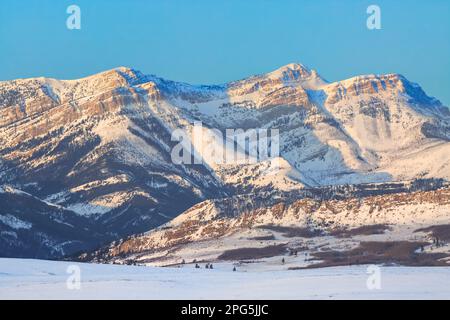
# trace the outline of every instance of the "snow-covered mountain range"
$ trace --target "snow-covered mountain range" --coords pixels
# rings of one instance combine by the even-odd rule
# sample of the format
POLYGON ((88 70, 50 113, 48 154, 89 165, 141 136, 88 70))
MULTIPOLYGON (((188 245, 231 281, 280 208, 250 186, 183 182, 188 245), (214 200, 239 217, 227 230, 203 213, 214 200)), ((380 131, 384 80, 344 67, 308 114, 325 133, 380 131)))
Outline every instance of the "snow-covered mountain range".
MULTIPOLYGON (((450 111, 436 99, 428 96, 418 85, 397 74, 359 76, 330 84, 316 72, 300 64, 290 64, 272 72, 221 85, 193 85, 171 81, 122 67, 78 80, 60 80, 45 78, 22 79, 0 82, 0 205, 0 256, 58 257, 93 248, 107 242, 150 230, 169 221, 200 202, 215 199, 229 199, 241 195, 258 197, 265 192, 297 192, 301 190, 351 184, 376 184, 419 179, 437 179, 450 180, 450 111), (271 173, 271 159, 249 164, 217 164, 206 155, 208 151, 194 144, 198 154, 203 158, 203 164, 174 164, 170 154, 176 142, 171 139, 173 130, 182 129, 192 137, 194 122, 201 122, 205 131, 235 128, 278 129, 280 133, 279 169, 271 173)), ((237 146, 240 152, 247 153, 246 146, 237 146)))

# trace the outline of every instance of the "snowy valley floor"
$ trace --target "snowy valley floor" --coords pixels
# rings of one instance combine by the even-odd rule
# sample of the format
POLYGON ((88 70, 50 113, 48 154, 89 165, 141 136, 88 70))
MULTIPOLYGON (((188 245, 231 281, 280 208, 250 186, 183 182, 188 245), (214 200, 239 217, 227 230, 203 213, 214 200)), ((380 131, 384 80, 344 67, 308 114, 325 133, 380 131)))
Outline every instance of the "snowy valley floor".
POLYGON ((450 299, 450 267, 380 267, 381 289, 368 289, 367 283, 369 276, 367 266, 357 266, 285 271, 260 271, 254 272, 232 271, 232 264, 217 264, 213 270, 195 269, 187 265, 182 268, 166 268, 135 266, 106 265, 45 261, 41 260, 0 258, 0 299, 450 299), (80 268, 81 289, 67 289, 67 280, 76 268, 70 269, 74 264, 80 268))

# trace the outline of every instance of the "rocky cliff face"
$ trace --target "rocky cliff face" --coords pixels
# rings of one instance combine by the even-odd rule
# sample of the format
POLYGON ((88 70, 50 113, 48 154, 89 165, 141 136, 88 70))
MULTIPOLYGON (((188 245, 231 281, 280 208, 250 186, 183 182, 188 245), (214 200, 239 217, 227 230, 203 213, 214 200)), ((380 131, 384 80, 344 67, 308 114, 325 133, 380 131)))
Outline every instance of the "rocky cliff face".
MULTIPOLYGON (((325 81, 317 72, 299 64, 290 64, 272 72, 221 85, 197 86, 167 80, 123 67, 78 80, 62 80, 39 78, 0 82, 0 184, 25 192, 39 201, 57 206, 69 216, 80 216, 80 228, 90 228, 89 223, 95 223, 96 237, 83 240, 88 246, 146 231, 165 223, 197 203, 205 200, 274 190, 282 192, 332 185, 388 182, 427 178, 450 179, 450 113, 438 100, 427 96, 419 86, 398 75, 362 76, 332 83, 325 81), (196 147, 204 164, 174 164, 170 158, 174 143, 170 134, 180 128, 193 137, 193 122, 203 122, 204 131, 234 129, 278 129, 280 133, 279 169, 270 175, 273 159, 249 164, 216 164, 203 153, 212 147, 223 147, 219 139, 201 149, 196 147)), ((13 239, 6 233, 0 235, 12 249, 2 255, 24 252, 23 241, 13 239)), ((26 218, 32 211, 17 197, 17 205, 26 218)), ((61 255, 73 253, 75 248, 56 250, 61 255)), ((242 145, 237 148, 244 154, 249 152, 248 147, 242 145)), ((69 239, 59 238, 53 242, 55 246, 69 239)), ((53 230, 41 231, 51 238, 53 230)), ((4 224, 0 232, 10 232, 4 224)))
MULTIPOLYGON (((432 253, 432 234, 417 233, 447 227, 450 205, 450 190, 448 184, 440 186, 434 190, 413 190, 407 185, 391 185, 392 193, 373 195, 386 186, 374 185, 366 186, 366 196, 360 197, 355 196, 362 190, 347 190, 346 195, 338 199, 319 199, 318 194, 327 193, 328 189, 317 189, 316 197, 309 195, 264 196, 255 201, 254 197, 240 197, 216 200, 208 200, 194 206, 168 223, 147 233, 119 241, 103 248, 80 256, 81 260, 87 261, 160 265, 180 264, 182 260, 212 261, 217 262, 224 260, 245 260, 257 263, 264 257, 279 256, 279 260, 293 250, 307 251, 309 255, 320 255, 331 250, 338 250, 345 254, 345 250, 354 249, 368 241, 377 241, 379 247, 388 246, 396 241, 409 242, 412 247, 428 247, 432 253), (258 249, 264 250, 278 246, 282 249, 261 258, 258 254, 258 249), (244 248, 253 253, 242 256, 233 254, 244 248)), ((432 265, 450 261, 450 247, 444 239, 448 238, 447 231, 443 231, 438 255, 423 264, 432 265)), ((399 257, 395 255, 380 262, 393 262, 399 257)), ((304 266, 313 265, 318 261, 312 261, 304 266)))

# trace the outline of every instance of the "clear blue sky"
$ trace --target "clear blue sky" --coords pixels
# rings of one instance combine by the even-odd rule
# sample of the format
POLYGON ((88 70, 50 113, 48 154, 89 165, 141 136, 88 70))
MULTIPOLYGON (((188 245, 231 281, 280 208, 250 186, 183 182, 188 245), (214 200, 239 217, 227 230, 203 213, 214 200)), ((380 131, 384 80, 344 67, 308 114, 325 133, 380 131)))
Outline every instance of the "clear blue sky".
POLYGON ((328 80, 337 80, 364 73, 401 73, 411 80, 417 82, 430 94, 450 106, 450 0, 413 1, 347 0, 340 1, 260 0, 151 0, 147 1, 91 0, 87 1, 43 0, 37 1, 2 0, 0 4, 0 80, 40 76, 68 79, 80 77, 118 66, 127 66, 170 79, 196 83, 220 83, 245 77, 252 74, 266 72, 291 62, 300 62, 316 70, 328 80), (71 4, 80 5, 82 15, 82 30, 68 30, 66 26, 66 7, 71 4), (366 7, 373 3, 381 7, 382 29, 370 31, 366 27, 366 7))

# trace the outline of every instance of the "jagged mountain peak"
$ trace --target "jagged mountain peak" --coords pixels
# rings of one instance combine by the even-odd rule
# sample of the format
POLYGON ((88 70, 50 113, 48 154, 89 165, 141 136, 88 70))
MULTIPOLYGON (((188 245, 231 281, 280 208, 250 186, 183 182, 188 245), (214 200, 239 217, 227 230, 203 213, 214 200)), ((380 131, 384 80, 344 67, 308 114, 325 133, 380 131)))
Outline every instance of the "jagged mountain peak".
POLYGON ((395 99, 405 98, 409 105, 418 107, 423 110, 435 109, 440 109, 444 108, 441 102, 437 99, 426 94, 420 85, 409 80, 403 75, 396 73, 391 73, 387 74, 374 74, 360 75, 328 84, 325 89, 330 97, 329 102, 338 101, 346 96, 349 97, 365 94, 387 98, 391 97, 395 99))
POLYGON ((384 88, 389 87, 396 87, 402 89, 406 86, 410 86, 416 88, 421 88, 418 84, 410 81, 404 76, 400 74, 396 73, 390 73, 386 74, 370 74, 358 75, 342 80, 331 83, 331 85, 342 85, 346 87, 368 83, 375 85, 382 85, 384 88))
POLYGON ((105 84, 109 85, 124 86, 131 86, 135 85, 149 81, 148 76, 144 74, 140 71, 130 67, 121 66, 101 72, 85 77, 79 79, 67 80, 60 80, 68 85, 73 84, 103 85, 105 84))
MULTIPOLYGON (((320 76, 317 71, 308 67, 303 64, 299 63, 289 63, 277 69, 259 76, 254 76, 257 78, 261 78, 268 79, 274 81, 282 81, 285 85, 300 84, 304 84, 313 81, 318 85, 322 85, 328 82, 320 76)), ((255 78, 253 76, 249 79, 255 78)))
MULTIPOLYGON (((289 64, 271 72, 222 85, 195 85, 167 80, 127 67, 119 67, 77 80, 61 80, 42 78, 0 82, 0 95, 0 184, 11 185, 38 198, 35 205, 47 208, 39 199, 58 205, 77 215, 91 216, 102 226, 104 234, 115 234, 120 237, 150 229, 167 221, 202 200, 231 195, 256 194, 266 190, 291 190, 328 185, 374 183, 415 179, 419 177, 449 179, 450 121, 441 118, 437 112, 427 115, 417 112, 408 97, 420 105, 431 102, 419 87, 397 74, 360 76, 328 84, 315 71, 300 64, 289 64), (205 134, 234 128, 251 129, 279 129, 279 171, 272 175, 272 160, 242 165, 214 163, 208 151, 223 150, 223 140, 204 135, 202 143, 193 146, 202 156, 204 166, 177 164, 170 159, 175 142, 170 138, 174 130, 182 129, 190 138, 196 121, 202 121, 205 134)), ((250 150, 244 141, 238 149, 244 153, 250 150)))
POLYGON ((308 78, 312 76, 317 76, 317 72, 314 71, 302 64, 298 63, 290 63, 283 66, 267 74, 268 77, 278 78, 283 79, 289 81, 293 81, 308 78))
POLYGON ((277 71, 283 72, 288 71, 292 71, 297 70, 295 71, 305 72, 309 74, 311 71, 311 69, 303 64, 297 62, 293 62, 282 66, 272 72, 279 72, 277 71))
POLYGON ((113 69, 119 76, 123 77, 127 81, 129 85, 135 85, 150 81, 152 77, 147 75, 136 69, 128 67, 121 66, 114 69, 113 69))

